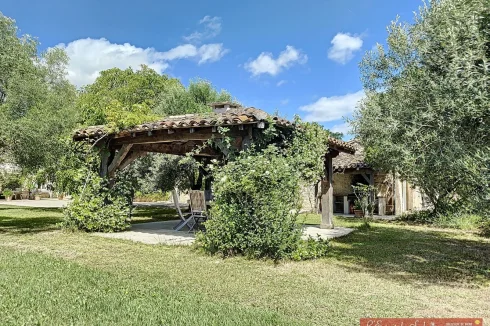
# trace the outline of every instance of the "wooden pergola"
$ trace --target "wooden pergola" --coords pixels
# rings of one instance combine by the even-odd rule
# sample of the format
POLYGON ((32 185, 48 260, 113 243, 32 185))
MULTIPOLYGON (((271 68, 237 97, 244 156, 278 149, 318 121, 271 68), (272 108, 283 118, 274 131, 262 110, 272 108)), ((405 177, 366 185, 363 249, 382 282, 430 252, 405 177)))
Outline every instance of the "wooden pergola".
MULTIPOLYGON (((186 155, 190 153, 196 160, 206 161, 215 158, 223 158, 228 148, 221 145, 224 137, 232 137, 232 147, 238 150, 244 149, 257 139, 269 123, 273 123, 276 128, 280 128, 286 131, 292 131, 293 125, 290 121, 275 116, 271 116, 261 110, 252 107, 246 108, 229 102, 211 103, 214 112, 203 114, 190 114, 178 116, 170 116, 158 121, 146 123, 114 133, 107 133, 104 126, 92 126, 76 131, 72 138, 76 141, 87 140, 94 143, 99 150, 101 160, 100 175, 112 178, 117 170, 124 169, 137 159, 150 153, 161 153, 177 155, 186 155), (226 128, 226 133, 222 132, 221 128, 226 128)), ((333 227, 332 218, 333 214, 332 159, 340 152, 355 152, 347 143, 334 139, 330 139, 327 153, 325 157, 326 177, 322 187, 322 207, 327 208, 322 210, 322 227, 333 227)))
POLYGON ((330 138, 327 151, 325 155, 325 176, 321 183, 321 196, 322 218, 320 227, 328 229, 334 228, 333 220, 334 210, 333 179, 334 170, 333 167, 333 158, 337 157, 341 153, 352 154, 356 153, 354 147, 347 143, 338 139, 330 138))

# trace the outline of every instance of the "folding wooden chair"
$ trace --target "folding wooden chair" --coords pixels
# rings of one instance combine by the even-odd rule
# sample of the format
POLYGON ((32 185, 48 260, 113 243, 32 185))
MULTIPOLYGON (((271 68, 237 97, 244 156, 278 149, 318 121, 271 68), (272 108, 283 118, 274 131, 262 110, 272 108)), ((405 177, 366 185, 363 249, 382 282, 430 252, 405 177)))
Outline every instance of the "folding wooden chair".
POLYGON ((189 229, 190 232, 194 227, 196 225, 196 221, 192 213, 185 216, 183 214, 180 208, 179 199, 177 189, 172 190, 172 195, 174 203, 174 204, 181 220, 175 227, 173 227, 174 230, 179 231, 186 225, 189 229))
POLYGON ((207 220, 206 207, 205 193, 204 191, 196 190, 190 190, 189 193, 190 197, 190 201, 191 215, 194 219, 196 223, 197 224, 193 226, 193 228, 197 225, 198 225, 203 221, 207 220))

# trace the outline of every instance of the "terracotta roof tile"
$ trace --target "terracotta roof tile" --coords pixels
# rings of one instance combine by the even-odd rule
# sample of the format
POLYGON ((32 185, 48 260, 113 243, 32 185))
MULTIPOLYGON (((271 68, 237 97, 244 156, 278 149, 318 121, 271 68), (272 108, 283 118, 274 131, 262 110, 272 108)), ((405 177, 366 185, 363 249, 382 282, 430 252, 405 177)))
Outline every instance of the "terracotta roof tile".
POLYGON ((333 158, 333 167, 334 171, 338 172, 342 172, 344 170, 351 169, 372 168, 365 161, 364 147, 356 140, 353 140, 346 143, 349 146, 355 149, 355 154, 342 153, 342 151, 338 156, 333 158))
MULTIPOLYGON (((124 129, 117 133, 116 137, 123 136, 133 133, 144 132, 154 130, 199 127, 220 126, 228 126, 255 123, 264 121, 271 118, 276 125, 286 127, 293 127, 293 124, 288 120, 275 116, 271 116, 262 110, 252 107, 246 108, 241 107, 237 108, 229 108, 226 112, 220 113, 187 114, 183 115, 170 116, 157 121, 149 122, 134 126, 135 127, 124 129)), ((88 138, 98 138, 106 134, 105 130, 103 125, 87 127, 76 131, 73 135, 73 140, 80 140, 88 138)), ((333 148, 351 153, 354 153, 354 148, 347 143, 333 138, 329 138, 329 145, 333 148)))

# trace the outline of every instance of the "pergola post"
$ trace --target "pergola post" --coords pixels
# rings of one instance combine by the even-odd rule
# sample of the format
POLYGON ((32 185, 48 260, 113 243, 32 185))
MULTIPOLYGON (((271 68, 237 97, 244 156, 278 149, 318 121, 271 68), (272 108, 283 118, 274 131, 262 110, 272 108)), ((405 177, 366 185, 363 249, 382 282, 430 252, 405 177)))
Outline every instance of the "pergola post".
POLYGON ((320 228, 327 229, 334 229, 333 216, 333 205, 334 201, 333 192, 333 172, 332 155, 327 154, 325 158, 325 165, 326 177, 322 180, 321 193, 322 216, 320 228))
POLYGON ((102 147, 100 150, 99 154, 100 158, 100 162, 99 173, 100 177, 104 177, 107 176, 108 173, 109 159, 111 155, 111 152, 106 147, 102 147))

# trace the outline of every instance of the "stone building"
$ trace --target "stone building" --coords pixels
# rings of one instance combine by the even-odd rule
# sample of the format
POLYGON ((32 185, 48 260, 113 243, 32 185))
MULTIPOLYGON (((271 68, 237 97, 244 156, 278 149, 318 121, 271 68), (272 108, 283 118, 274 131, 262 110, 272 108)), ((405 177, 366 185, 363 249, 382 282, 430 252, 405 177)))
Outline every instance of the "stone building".
MULTIPOLYGON (((423 196, 419 189, 411 186, 408 182, 402 180, 392 174, 374 170, 365 161, 364 149, 361 144, 356 140, 352 140, 347 143, 355 148, 355 154, 341 152, 339 155, 333 158, 333 212, 336 214, 353 214, 355 197, 352 186, 360 183, 368 185, 374 185, 376 189, 375 199, 376 203, 374 213, 378 215, 399 215, 405 212, 424 208, 424 203, 423 196)), ((309 186, 303 186, 303 210, 308 211, 318 211, 319 201, 316 200, 319 187, 309 186)))

